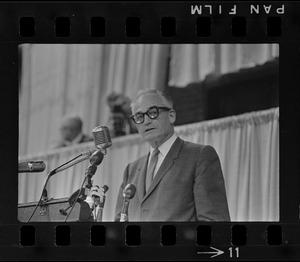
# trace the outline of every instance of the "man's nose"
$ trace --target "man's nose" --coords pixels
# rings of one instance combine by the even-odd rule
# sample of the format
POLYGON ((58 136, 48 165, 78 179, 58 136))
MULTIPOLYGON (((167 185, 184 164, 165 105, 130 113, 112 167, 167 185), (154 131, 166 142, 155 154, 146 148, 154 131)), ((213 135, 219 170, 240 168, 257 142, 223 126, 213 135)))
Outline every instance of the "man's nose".
POLYGON ((146 125, 150 123, 152 123, 152 119, 146 114, 144 116, 144 124, 146 124, 146 125))

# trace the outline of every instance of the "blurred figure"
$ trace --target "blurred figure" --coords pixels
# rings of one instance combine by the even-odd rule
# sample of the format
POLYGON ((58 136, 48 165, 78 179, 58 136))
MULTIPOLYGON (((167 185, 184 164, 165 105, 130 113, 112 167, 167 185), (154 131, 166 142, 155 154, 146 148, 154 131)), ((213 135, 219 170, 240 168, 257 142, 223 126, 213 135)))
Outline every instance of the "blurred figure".
POLYGON ((82 120, 77 116, 72 116, 68 115, 63 118, 61 123, 60 128, 61 139, 55 143, 54 142, 53 148, 58 148, 86 142, 94 140, 90 137, 89 136, 82 133, 82 120))
POLYGON ((94 185, 91 189, 89 194, 87 196, 85 200, 89 205, 92 211, 94 210, 95 203, 96 204, 98 205, 100 201, 100 192, 99 194, 100 189, 98 185, 94 185))
POLYGON ((89 205, 93 216, 94 221, 101 222, 102 220, 103 210, 104 202, 103 204, 104 198, 103 200, 104 196, 100 194, 101 190, 103 194, 103 190, 98 187, 100 186, 96 185, 92 187, 90 192, 90 196, 87 196, 85 200, 89 205))
POLYGON ((108 105, 110 109, 110 114, 108 124, 108 126, 110 130, 111 137, 123 136, 128 134, 137 133, 137 130, 135 125, 130 121, 131 109, 130 107, 131 101, 129 98, 122 94, 118 94, 113 92, 108 96, 107 101, 108 105))

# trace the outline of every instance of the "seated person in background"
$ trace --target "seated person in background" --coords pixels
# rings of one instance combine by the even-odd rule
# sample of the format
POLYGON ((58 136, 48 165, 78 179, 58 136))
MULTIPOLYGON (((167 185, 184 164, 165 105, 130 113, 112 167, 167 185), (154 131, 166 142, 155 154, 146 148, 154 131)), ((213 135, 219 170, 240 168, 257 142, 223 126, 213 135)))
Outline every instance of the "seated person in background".
POLYGON ((130 119, 131 113, 130 105, 131 101, 128 97, 123 94, 118 94, 114 92, 112 92, 107 98, 107 103, 110 109, 110 113, 109 117, 108 124, 107 124, 110 130, 110 133, 111 137, 116 137, 125 135, 130 134, 137 133, 137 129, 130 119))
POLYGON ((94 140, 90 137, 82 133, 82 120, 77 116, 72 116, 68 115, 70 116, 65 116, 63 119, 60 127, 61 139, 54 144, 52 148, 58 148, 86 142, 94 140))

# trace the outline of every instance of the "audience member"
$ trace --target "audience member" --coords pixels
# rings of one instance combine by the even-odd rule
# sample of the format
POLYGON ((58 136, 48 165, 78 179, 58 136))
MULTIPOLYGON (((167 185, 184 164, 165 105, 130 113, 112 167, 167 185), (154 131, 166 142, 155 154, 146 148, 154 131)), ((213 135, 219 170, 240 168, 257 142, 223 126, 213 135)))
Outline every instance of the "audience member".
POLYGON ((63 118, 61 123, 60 128, 61 139, 56 142, 53 146, 53 148, 57 148, 69 146, 76 144, 87 142, 93 140, 92 137, 82 133, 82 128, 83 124, 81 119, 77 116, 72 116, 68 115, 63 118))
POLYGON ((131 112, 130 105, 131 101, 127 96, 113 92, 108 96, 107 101, 108 105, 110 109, 110 114, 108 124, 109 130, 110 128, 110 133, 111 137, 123 136, 128 134, 137 133, 137 130, 135 126, 130 119, 131 112))

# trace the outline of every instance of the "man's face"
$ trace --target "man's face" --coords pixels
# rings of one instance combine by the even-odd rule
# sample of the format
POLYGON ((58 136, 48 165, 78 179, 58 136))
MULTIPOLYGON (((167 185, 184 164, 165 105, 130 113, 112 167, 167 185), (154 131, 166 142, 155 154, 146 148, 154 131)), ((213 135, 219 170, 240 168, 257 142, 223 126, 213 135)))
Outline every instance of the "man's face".
POLYGON ((62 138, 68 141, 72 141, 79 133, 80 131, 78 126, 77 123, 71 120, 66 120, 62 125, 60 130, 62 138))
MULTIPOLYGON (((176 118, 176 114, 174 110, 166 110, 160 109, 158 117, 156 119, 152 119, 145 115, 144 116, 144 122, 140 124, 136 124, 139 133, 143 138, 146 141, 153 147, 156 148, 166 141, 169 137, 171 137, 174 132, 174 128, 172 124, 174 123, 176 118)), ((154 106, 159 107, 166 107, 162 100, 160 96, 156 94, 145 94, 138 99, 134 104, 132 110, 133 114, 139 113, 143 113, 147 112, 150 108, 154 106)))

